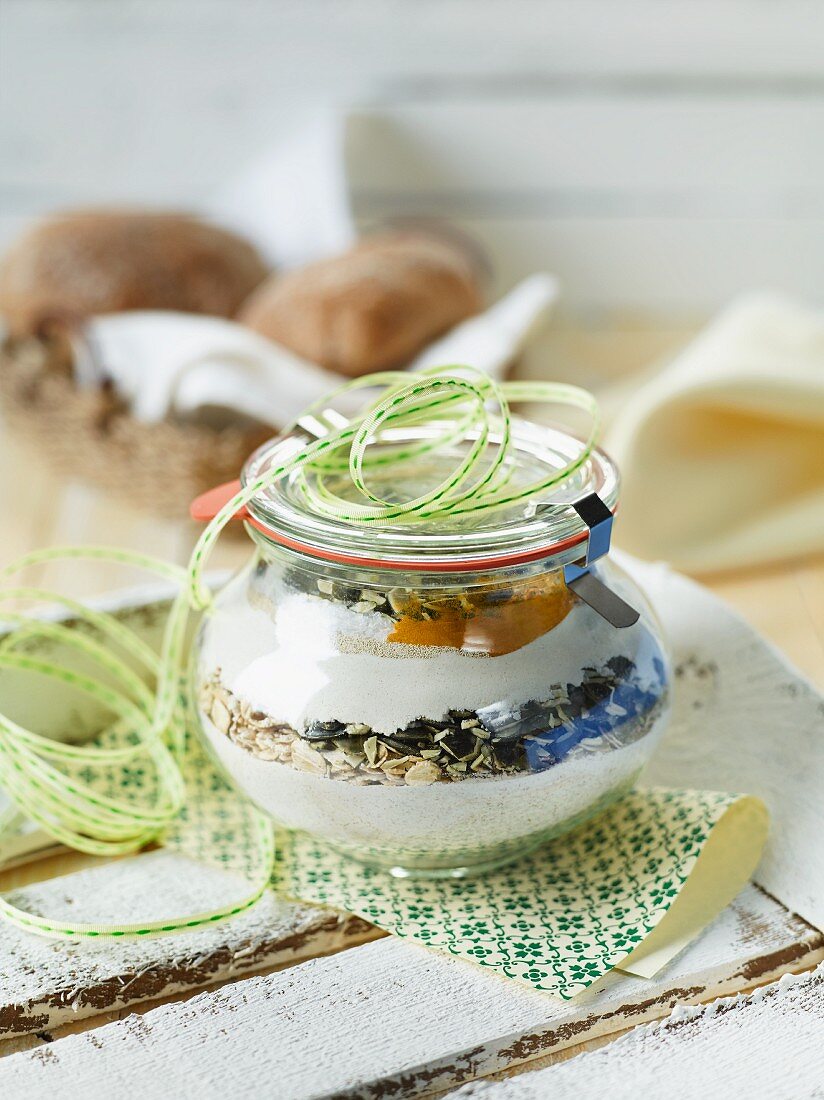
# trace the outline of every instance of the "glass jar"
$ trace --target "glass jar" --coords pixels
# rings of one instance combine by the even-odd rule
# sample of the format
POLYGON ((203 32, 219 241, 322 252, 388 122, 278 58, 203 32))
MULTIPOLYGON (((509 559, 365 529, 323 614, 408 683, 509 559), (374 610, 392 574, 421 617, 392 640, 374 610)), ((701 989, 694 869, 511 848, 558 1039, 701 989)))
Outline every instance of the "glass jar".
MULTIPOLYGON (((283 826, 303 830, 356 859, 405 875, 461 875, 497 866, 599 812, 630 789, 663 730, 670 705, 670 666, 656 617, 632 580, 607 558, 587 564, 592 535, 572 503, 594 493, 614 512, 619 486, 617 470, 607 455, 598 451, 546 503, 524 502, 482 519, 363 529, 310 514, 292 478, 256 495, 244 519, 255 548, 247 565, 218 593, 200 628, 192 670, 201 726, 212 751, 238 786, 283 826), (619 629, 576 595, 566 579, 582 568, 641 613, 635 624, 619 629)), ((581 444, 563 432, 516 420, 517 486, 568 462, 581 444)), ((248 460, 242 478, 245 484, 306 444, 298 432, 267 443, 248 460)), ((422 463, 419 483, 392 486, 404 498, 443 475, 438 465, 455 457, 441 454, 422 463)), ((425 435, 421 428, 404 430, 403 439, 425 435)))

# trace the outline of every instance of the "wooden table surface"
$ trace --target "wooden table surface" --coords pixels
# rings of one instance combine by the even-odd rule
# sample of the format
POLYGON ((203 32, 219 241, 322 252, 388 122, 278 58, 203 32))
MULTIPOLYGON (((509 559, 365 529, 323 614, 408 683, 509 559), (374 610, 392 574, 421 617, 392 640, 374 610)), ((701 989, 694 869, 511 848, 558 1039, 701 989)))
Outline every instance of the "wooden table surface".
MULTIPOLYGON (((0 566, 35 548, 60 545, 103 544, 129 548, 185 564, 198 530, 189 521, 165 522, 134 511, 126 502, 106 497, 90 486, 69 480, 47 467, 21 442, 4 430, 0 436, 0 566)), ((820 688, 824 688, 824 555, 740 572, 698 578, 748 620, 820 688)), ((353 955, 351 948, 376 934, 357 920, 353 927, 317 916, 317 910, 296 942, 292 924, 287 935, 281 930, 259 935, 257 969, 272 970, 347 947, 353 973, 346 980, 358 984, 357 965, 361 958, 370 975, 384 965, 397 966, 392 954, 400 951, 403 964, 410 949, 388 941, 368 946, 372 954, 353 955)), ((738 970, 734 985, 714 984, 696 992, 692 1002, 773 979, 786 965, 774 963, 790 945, 797 968, 811 967, 824 956, 824 941, 775 902, 766 917, 758 908, 766 903, 754 896, 742 904, 741 919, 771 928, 762 952, 765 961, 759 977, 745 981, 738 970)), ((107 565, 81 566, 59 562, 31 570, 29 581, 74 595, 96 595, 147 579, 107 565)), ((31 1047, 126 1016, 134 1007, 117 1007, 107 1011, 101 1006, 93 1018, 41 1029, 0 1043, 0 1056, 31 1047)), ((88 866, 89 859, 66 853, 0 874, 0 889, 21 887, 88 866)), ((561 1025, 542 1024, 546 1054, 529 1063, 532 1067, 565 1058, 605 1043, 621 1030, 613 1023, 607 1036, 591 1016, 592 1035, 582 1031, 581 1039, 554 1052, 561 1025)), ((224 537, 210 563, 217 568, 240 565, 250 550, 243 535, 224 537)), ((225 947, 216 953, 213 971, 206 969, 190 986, 235 982, 244 969, 224 963, 225 947)), ((339 972, 331 966, 306 974, 331 983, 329 996, 335 999, 339 972)), ((647 1018, 626 1006, 626 1029, 647 1018)), ((490 1073, 507 1066, 501 1055, 490 1052, 490 1073)), ((163 1002, 183 999, 192 989, 182 988, 162 997, 163 1002)), ((140 1012, 151 1006, 151 992, 138 998, 140 1012)), ((250 950, 245 941, 237 944, 238 959, 250 950)), ((731 944, 739 933, 736 927, 726 934, 731 944)), ((510 1072, 524 1068, 519 1054, 510 1072)), ((539 1026, 522 1022, 526 1032, 539 1026)), ((234 995, 229 984, 226 1003, 234 995)), ((412 958, 415 974, 421 966, 412 958)))
MULTIPOLYGON (((565 1003, 400 938, 384 936, 360 919, 269 894, 247 913, 209 928, 167 937, 60 943, 4 926, 0 954, 0 1094, 13 1098, 47 1094, 54 1082, 67 1095, 84 1095, 105 1081, 117 1095, 199 1100, 226 1095, 257 1097, 260 1082, 278 1080, 277 1095, 302 1100, 324 1096, 438 1096, 478 1077, 554 1072, 554 1064, 608 1045, 609 1061, 581 1063, 575 1072, 596 1076, 595 1097, 641 1072, 656 1074, 662 1056, 690 1057, 691 1044, 678 1053, 677 1030, 688 1020, 691 1035, 727 1053, 723 1077, 715 1071, 719 1095, 739 1095, 744 1071, 764 1087, 748 1096, 773 1098, 777 1065, 762 1030, 780 1026, 800 1065, 811 1071, 823 975, 802 975, 824 960, 824 935, 752 883, 685 949, 651 981, 614 973, 572 1003, 565 1003), (773 982, 792 971, 802 985, 771 985, 768 1018, 763 998, 743 998, 692 1017, 686 1008, 773 982), (715 1026, 735 1012, 736 1043, 746 1041, 745 1065, 715 1026), (678 1005, 678 1013, 649 1040, 637 1025, 660 1020, 678 1005), (630 1030, 633 1038, 616 1045, 612 1041, 630 1030)), ((127 859, 103 862, 65 852, 0 871, 0 891, 19 889, 15 903, 35 912, 80 912, 92 896, 102 913, 121 913, 128 900, 169 902, 184 912, 206 909, 216 873, 163 849, 127 859)), ((821 724, 819 699, 753 636, 749 628, 707 595, 723 646, 717 650, 715 732, 723 742, 740 722, 736 691, 741 646, 752 660, 759 649, 756 712, 782 691, 781 733, 805 743, 821 724)), ((676 662, 702 665, 703 637, 673 630, 676 662)), ((701 682, 678 691, 672 725, 692 721, 701 682)), ((153 619, 138 602, 117 612, 125 620, 146 631, 153 619)), ((59 692, 50 705, 63 707, 59 692)))

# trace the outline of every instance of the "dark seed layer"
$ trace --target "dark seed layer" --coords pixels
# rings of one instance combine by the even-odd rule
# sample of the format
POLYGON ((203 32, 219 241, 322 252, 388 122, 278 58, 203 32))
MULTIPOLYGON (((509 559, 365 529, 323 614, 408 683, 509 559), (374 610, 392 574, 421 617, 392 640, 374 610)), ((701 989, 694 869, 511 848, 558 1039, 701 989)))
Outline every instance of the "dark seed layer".
POLYGON ((240 700, 222 682, 218 669, 201 691, 201 708, 219 730, 243 748, 264 759, 276 761, 313 774, 367 784, 413 785, 547 769, 569 756, 609 750, 638 740, 650 730, 663 706, 664 685, 641 686, 632 661, 623 656, 615 656, 602 669, 586 668, 581 684, 553 685, 546 698, 517 705, 496 704, 475 710, 451 710, 443 719, 420 718, 392 734, 376 733, 367 725, 330 720, 312 722, 301 732, 240 700))

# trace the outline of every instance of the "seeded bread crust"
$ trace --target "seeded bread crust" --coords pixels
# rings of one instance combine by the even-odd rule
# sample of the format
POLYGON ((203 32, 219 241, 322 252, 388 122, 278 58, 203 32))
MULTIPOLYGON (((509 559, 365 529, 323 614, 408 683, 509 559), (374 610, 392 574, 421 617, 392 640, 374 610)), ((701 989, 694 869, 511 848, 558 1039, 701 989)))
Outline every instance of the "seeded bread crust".
POLYGON ((0 264, 0 310, 12 335, 34 334, 42 323, 54 319, 79 319, 89 315, 138 309, 165 309, 230 317, 269 271, 251 244, 230 233, 180 213, 91 210, 53 216, 33 227, 15 243, 0 264))
POLYGON ((316 263, 282 277, 266 279, 241 309, 239 319, 257 331, 306 358, 345 375, 354 376, 405 365, 420 350, 450 328, 479 311, 483 302, 475 266, 466 251, 451 243, 428 235, 404 232, 370 237, 343 255, 316 263))

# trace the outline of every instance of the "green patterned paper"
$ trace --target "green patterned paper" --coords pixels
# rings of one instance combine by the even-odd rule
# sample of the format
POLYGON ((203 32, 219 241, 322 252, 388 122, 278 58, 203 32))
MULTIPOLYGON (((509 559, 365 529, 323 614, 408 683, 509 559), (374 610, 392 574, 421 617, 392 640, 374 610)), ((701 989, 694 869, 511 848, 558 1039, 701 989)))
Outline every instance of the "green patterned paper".
MULTIPOLYGON (((767 814, 760 800, 719 793, 653 789, 635 791, 591 821, 496 872, 462 880, 399 879, 346 858, 304 835, 278 831, 273 885, 288 896, 358 914, 388 932, 411 939, 567 1000, 618 966, 648 977, 677 952, 740 890, 754 869, 766 837, 767 814)), ((271 824, 227 783, 190 732, 184 757, 186 807, 165 834, 166 846, 227 871, 225 895, 214 899, 224 913, 239 912, 251 905, 269 879, 272 863, 271 824)), ((156 793, 153 771, 140 766, 98 770, 94 777, 83 775, 79 764, 76 777, 95 781, 101 794, 139 801, 156 793)), ((171 914, 162 931, 210 923, 216 916, 209 914, 171 914)), ((76 914, 78 922, 95 921, 95 898, 88 898, 88 912, 76 914)), ((115 746, 128 739, 116 733, 105 739, 115 746)), ((25 915, 17 914, 18 923, 26 927, 25 915)))
MULTIPOLYGON (((7 920, 27 931, 75 939, 105 936, 140 936, 175 932, 207 925, 250 909, 270 885, 274 854, 273 822, 228 783, 205 752, 199 737, 190 730, 186 735, 182 772, 185 788, 185 803, 158 841, 192 860, 224 870, 219 886, 214 876, 210 877, 212 909, 190 913, 163 912, 163 899, 147 893, 143 912, 139 904, 131 903, 128 921, 114 925, 100 921, 94 894, 87 897, 69 919, 21 910, 0 896, 0 911, 7 920)), ((156 770, 149 764, 131 762, 92 767, 87 763, 66 761, 65 772, 68 781, 93 784, 98 799, 118 799, 121 804, 143 807, 159 794, 156 770)), ((102 749, 119 750, 134 743, 133 736, 116 728, 98 737, 94 743, 102 749)))
MULTIPOLYGON (((256 882, 269 875, 265 861, 272 859, 272 846, 262 834, 270 832, 267 819, 221 774, 204 748, 198 734, 188 729, 182 770, 186 789, 185 804, 163 836, 163 846, 201 862, 222 868, 249 882, 256 882)), ((137 766, 112 769, 106 774, 97 773, 96 782, 101 793, 137 802, 155 792, 156 775, 151 768, 137 766)), ((98 743, 115 747, 128 738, 110 736, 99 738, 98 743)))
POLYGON ((743 886, 754 869, 766 836, 767 814, 760 800, 719 793, 653 789, 636 791, 591 822, 555 840, 516 863, 485 876, 460 880, 399 879, 341 857, 303 834, 279 834, 276 874, 278 888, 289 896, 355 913, 389 932, 464 959, 566 1000, 592 985, 613 968, 621 966, 655 927, 658 964, 684 946, 743 886), (708 861, 701 860, 700 904, 686 905, 681 919, 674 904, 705 849, 708 861), (668 950, 665 916, 674 928, 668 950))

